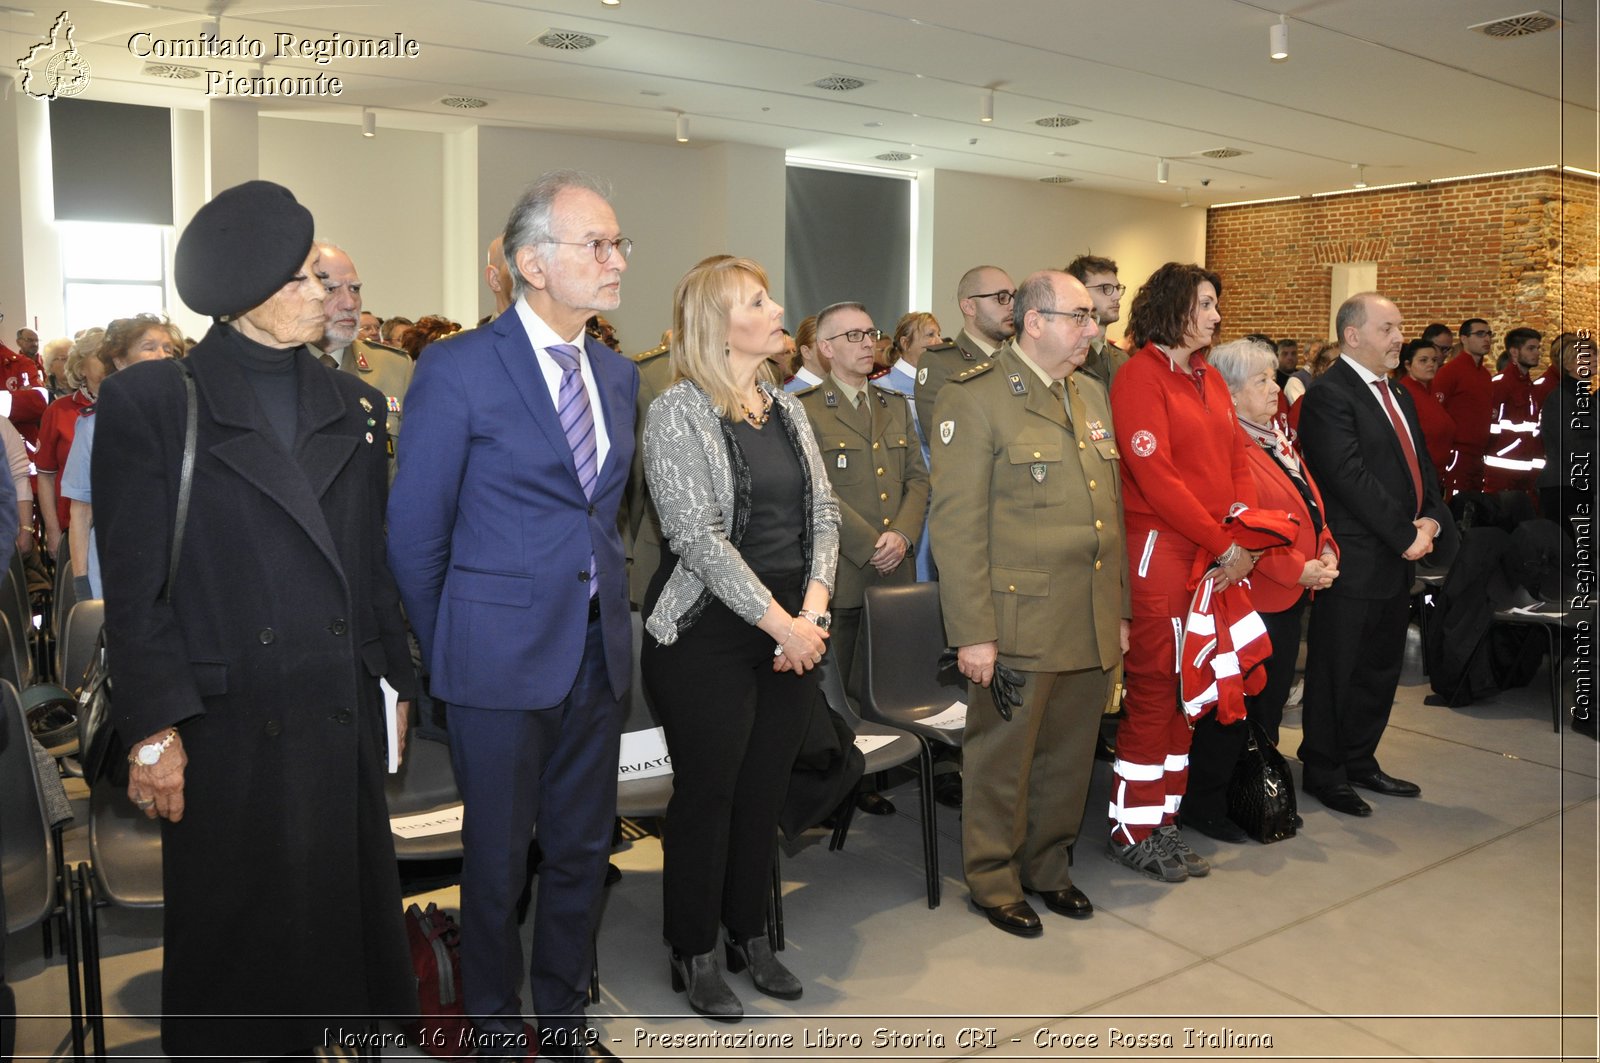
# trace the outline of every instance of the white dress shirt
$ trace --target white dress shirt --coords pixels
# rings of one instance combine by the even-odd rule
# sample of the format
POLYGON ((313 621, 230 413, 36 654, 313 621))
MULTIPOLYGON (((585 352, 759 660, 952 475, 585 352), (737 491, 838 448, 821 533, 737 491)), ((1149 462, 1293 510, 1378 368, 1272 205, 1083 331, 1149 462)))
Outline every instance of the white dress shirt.
POLYGON ((575 346, 579 352, 579 365, 593 416, 596 444, 596 471, 603 469, 610 448, 608 431, 596 379, 587 355, 585 332, 581 329, 574 339, 563 338, 530 308, 525 300, 520 299, 514 304, 518 316, 534 349, 537 363, 549 391, 554 408, 559 411, 560 384, 563 373, 561 366, 548 351, 549 347, 563 344, 575 346))

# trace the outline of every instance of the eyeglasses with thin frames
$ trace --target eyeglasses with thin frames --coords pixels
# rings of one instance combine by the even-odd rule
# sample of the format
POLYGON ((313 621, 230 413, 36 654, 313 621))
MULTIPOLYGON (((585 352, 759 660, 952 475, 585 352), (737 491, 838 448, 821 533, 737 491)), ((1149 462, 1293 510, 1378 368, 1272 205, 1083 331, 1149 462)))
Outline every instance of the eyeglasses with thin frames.
POLYGON ((885 334, 879 329, 874 328, 865 330, 859 329, 854 329, 832 336, 823 338, 830 341, 843 337, 850 343, 859 343, 868 338, 875 342, 881 339, 885 334))
POLYGON ((1051 316, 1060 316, 1070 318, 1075 326, 1081 327, 1094 322, 1094 311, 1090 309, 1080 309, 1068 311, 1036 309, 1037 314, 1051 316))
POLYGON ((1000 290, 989 293, 976 293, 970 297, 976 299, 993 298, 1000 307, 1010 306, 1015 296, 1015 290, 1000 290))
POLYGON ((604 263, 610 258, 613 249, 618 250, 624 260, 629 259, 634 243, 630 238, 622 237, 615 239, 599 238, 582 242, 574 242, 554 240, 543 240, 539 243, 589 248, 594 255, 597 262, 604 263))

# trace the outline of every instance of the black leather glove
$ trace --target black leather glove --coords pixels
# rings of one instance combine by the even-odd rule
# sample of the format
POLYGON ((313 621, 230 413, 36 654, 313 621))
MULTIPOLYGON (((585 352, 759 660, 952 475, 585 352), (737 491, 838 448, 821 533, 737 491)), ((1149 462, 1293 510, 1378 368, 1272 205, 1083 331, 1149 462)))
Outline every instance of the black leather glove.
MULTIPOLYGON (((1012 718, 1012 708, 1021 706, 1023 702, 1020 691, 1025 681, 1019 673, 997 661, 989 689, 996 708, 1002 719, 1009 722, 1012 718)), ((957 682, 965 682, 965 677, 960 675, 957 665, 958 655, 956 649, 948 649, 940 655, 938 661, 940 674, 953 671, 957 682)))

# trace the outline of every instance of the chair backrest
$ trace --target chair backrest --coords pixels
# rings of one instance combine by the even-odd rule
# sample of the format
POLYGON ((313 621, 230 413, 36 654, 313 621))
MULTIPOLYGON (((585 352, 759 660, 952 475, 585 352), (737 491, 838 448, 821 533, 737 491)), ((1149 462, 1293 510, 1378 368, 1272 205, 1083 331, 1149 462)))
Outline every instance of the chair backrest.
POLYGON ((98 598, 75 603, 64 627, 59 646, 60 656, 60 685, 75 694, 81 691, 85 675, 93 659, 104 615, 103 601, 98 598))
POLYGON ((53 592, 51 615, 53 632, 59 642, 68 615, 75 601, 74 586, 68 534, 62 533, 55 558, 56 570, 53 592))
POLYGON ((865 644, 861 653, 862 695, 878 713, 914 712, 944 708, 967 695, 964 683, 947 683, 940 674, 937 660, 946 647, 939 601, 939 585, 935 581, 894 587, 869 587, 865 594, 863 625, 865 644))
POLYGON ((26 571, 19 555, 13 551, 11 564, 0 584, 0 610, 10 626, 10 638, 20 670, 19 688, 30 685, 32 680, 32 645, 33 635, 31 601, 29 596, 26 571))
POLYGON ((31 737, 15 686, 0 680, 0 791, 0 884, 5 900, 5 933, 14 933, 40 923, 55 908, 54 843, 48 826, 31 746, 31 737))
POLYGON ((2 610, 0 612, 0 679, 10 683, 20 689, 26 685, 23 679, 23 667, 17 655, 17 648, 11 633, 11 622, 2 610))

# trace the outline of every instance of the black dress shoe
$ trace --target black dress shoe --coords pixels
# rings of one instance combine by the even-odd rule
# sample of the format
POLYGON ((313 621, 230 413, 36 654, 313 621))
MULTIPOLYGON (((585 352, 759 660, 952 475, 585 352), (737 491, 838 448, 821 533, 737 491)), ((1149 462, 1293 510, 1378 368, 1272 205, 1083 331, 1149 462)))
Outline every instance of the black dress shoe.
POLYGON ((1365 817, 1371 814, 1372 808, 1346 784, 1340 784, 1321 790, 1305 790, 1333 811, 1352 816, 1365 817))
POLYGON ((1073 918, 1087 918, 1093 914, 1093 905, 1087 896, 1074 884, 1058 890, 1027 890, 1038 896, 1051 911, 1061 915, 1073 918))
POLYGON ((1419 797, 1421 793, 1420 787, 1415 783, 1390 776, 1380 769, 1366 776, 1351 776, 1348 781, 1351 785, 1389 796, 1408 797, 1419 797))
POLYGON ((1037 914, 1031 906, 1025 901, 1014 902, 993 907, 978 905, 974 900, 973 905, 986 916, 991 924, 1002 930, 1019 936, 1034 937, 1042 934, 1043 926, 1037 914))
POLYGON ((876 792, 861 792, 856 795, 856 806, 858 810, 868 814, 883 816, 892 815, 897 811, 891 800, 876 792))
POLYGON ((622 877, 622 871, 613 863, 608 863, 607 869, 604 878, 604 887, 610 887, 620 881, 622 877))
POLYGON ((1182 815, 1182 827, 1193 829, 1206 836, 1226 843, 1241 843, 1248 840, 1248 834, 1243 829, 1225 815, 1213 818, 1188 813, 1182 815))

